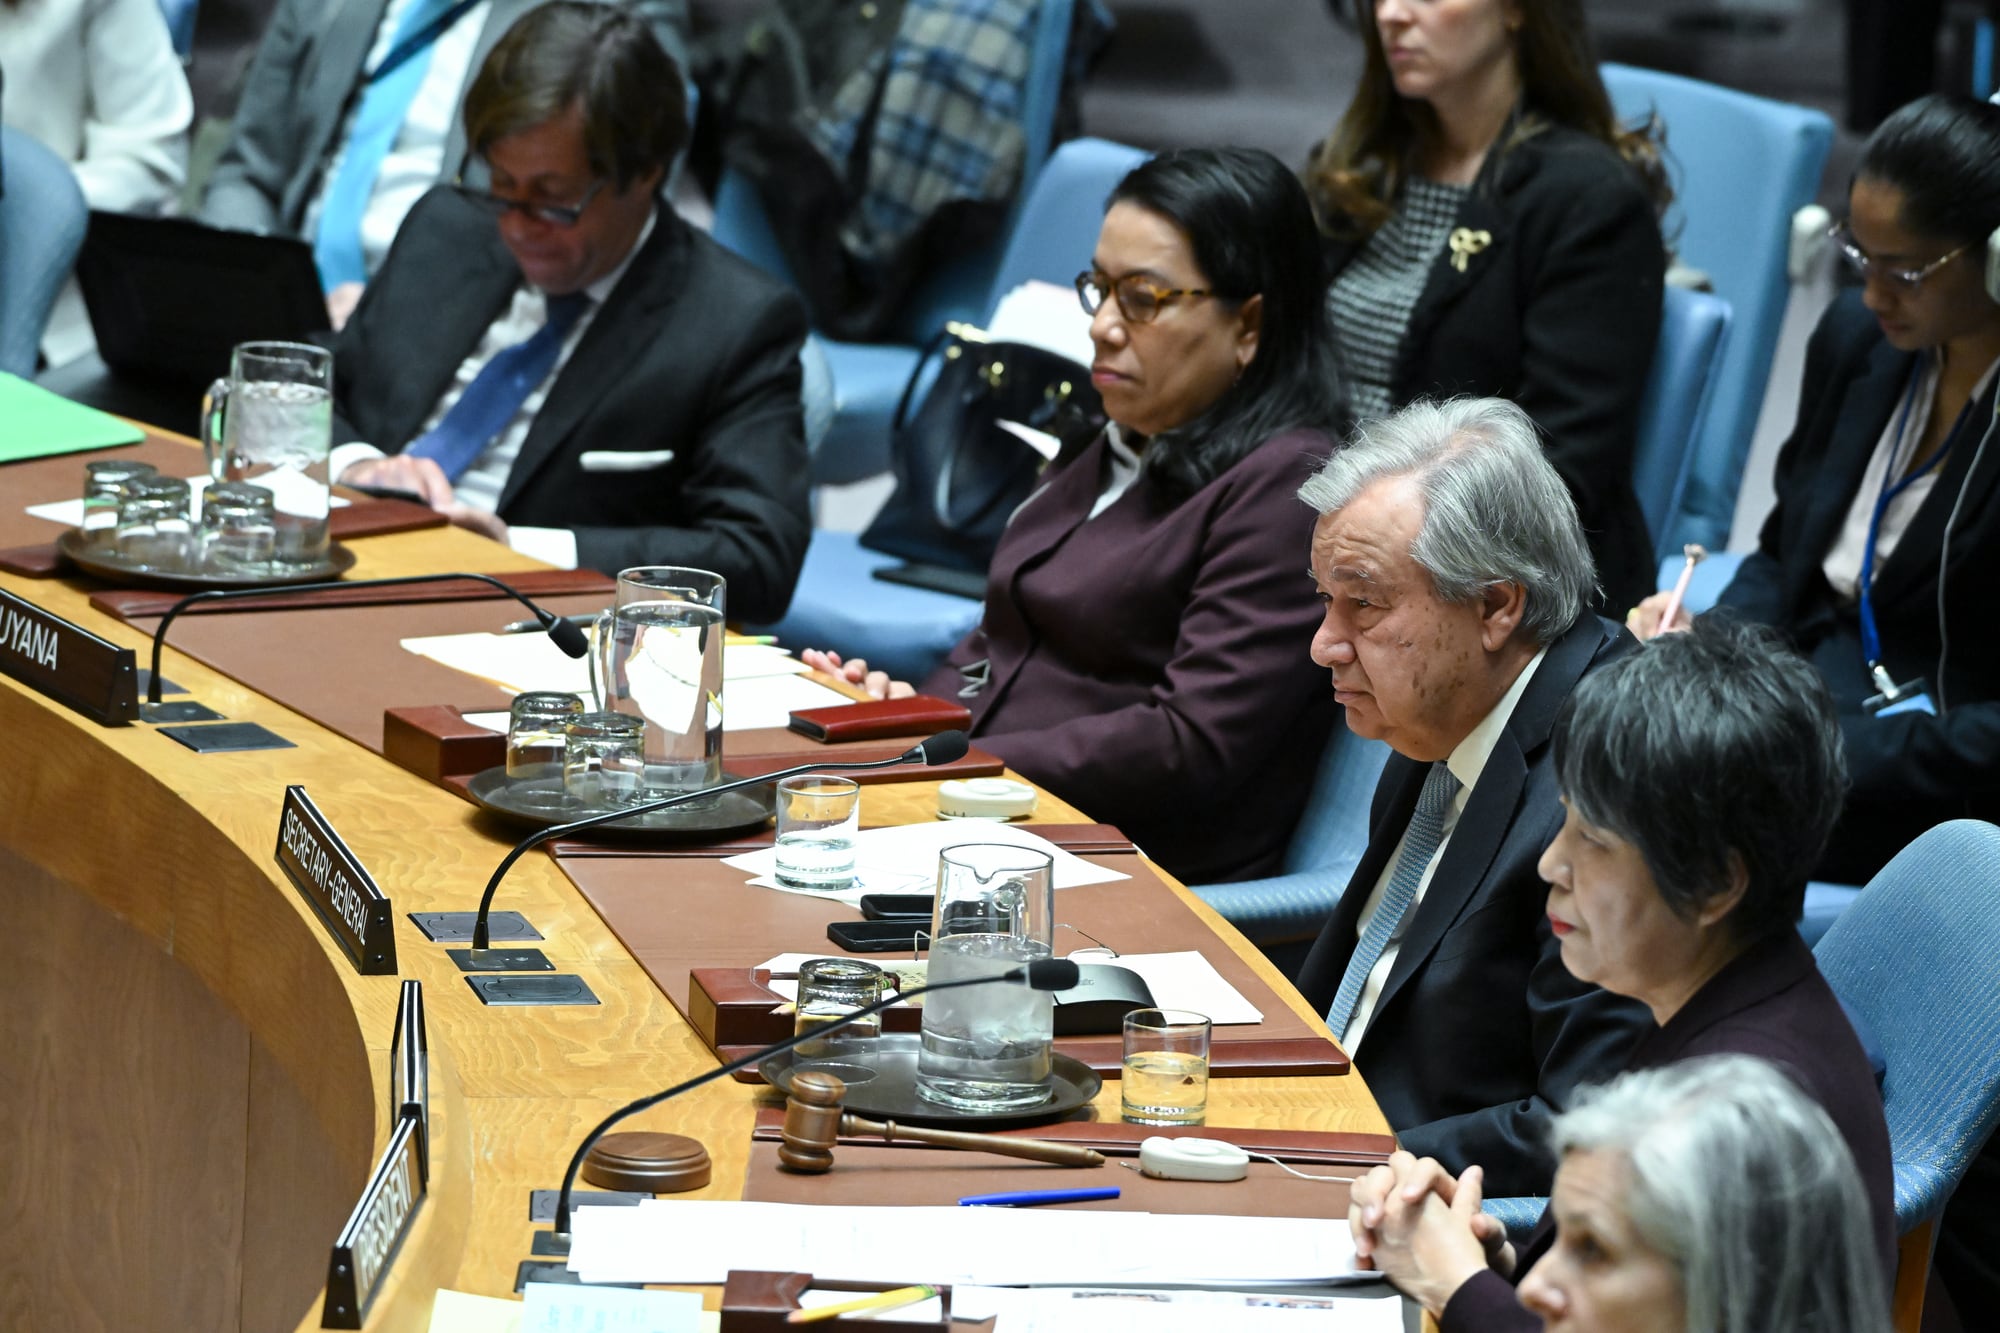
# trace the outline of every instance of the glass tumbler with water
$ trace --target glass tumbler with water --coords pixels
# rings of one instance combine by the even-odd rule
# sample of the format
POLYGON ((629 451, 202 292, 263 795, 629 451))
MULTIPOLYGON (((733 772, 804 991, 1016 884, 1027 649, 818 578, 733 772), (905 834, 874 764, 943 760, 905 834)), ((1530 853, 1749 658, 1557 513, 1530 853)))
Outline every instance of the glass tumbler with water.
MULTIPOLYGON (((1054 1005, 1050 995, 1019 982, 997 982, 932 993, 924 997, 917 1081, 921 1097, 959 1110, 1009 1112, 1040 1105, 1050 1097, 1054 1005)), ((927 979, 930 984, 1000 975, 1053 954, 1053 865, 1048 852, 1006 844, 970 844, 947 848, 941 853, 927 979)))
POLYGON ((572 716, 566 731, 563 774, 563 791, 573 801, 592 812, 636 803, 643 799, 643 720, 620 713, 594 712, 572 716))
POLYGON ((776 791, 775 878, 788 888, 833 892, 849 888, 854 884, 856 860, 854 839, 858 829, 859 785, 851 779, 830 776, 802 775, 780 779, 776 791))
POLYGON ((561 807, 568 800, 561 784, 570 724, 585 712, 583 701, 575 694, 556 691, 531 691, 518 694, 511 703, 505 760, 505 771, 517 803, 551 809, 561 807))
MULTIPOLYGON (((884 999, 890 988, 890 978, 881 968, 860 959, 817 958, 802 962, 799 971, 794 1035, 802 1035, 849 1017, 859 1010, 884 999)), ((880 1036, 882 1018, 877 1014, 848 1024, 831 1036, 841 1038, 859 1038, 880 1036)), ((801 1058, 814 1058, 828 1053, 828 1037, 802 1043, 795 1049, 801 1058)))
POLYGON ((202 405, 202 443, 214 481, 250 481, 270 489, 275 499, 276 535, 272 565, 277 572, 322 564, 328 559, 330 498, 328 463, 331 441, 332 353, 322 348, 300 343, 256 342, 240 344, 233 350, 230 376, 214 382, 202 405))
MULTIPOLYGON (((646 720, 644 796, 655 799, 716 784, 721 778, 723 695, 723 650, 726 580, 703 570, 658 566, 625 569, 618 577, 615 607, 597 618, 595 669, 603 708, 646 720)), ((713 797, 689 805, 713 804, 713 797)))

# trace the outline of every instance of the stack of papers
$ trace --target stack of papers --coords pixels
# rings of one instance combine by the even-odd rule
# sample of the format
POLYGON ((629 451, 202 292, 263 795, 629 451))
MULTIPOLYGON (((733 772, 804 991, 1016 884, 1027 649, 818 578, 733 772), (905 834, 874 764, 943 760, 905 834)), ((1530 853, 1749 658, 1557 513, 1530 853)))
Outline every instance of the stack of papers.
POLYGON ((938 821, 861 831, 854 839, 857 881, 851 888, 834 893, 786 889, 775 880, 776 853, 774 847, 727 858, 722 863, 752 874, 751 884, 835 900, 857 907, 864 893, 931 893, 935 890, 939 853, 946 847, 977 843, 1006 843, 1051 853, 1056 889, 1128 879, 1127 875, 1095 865, 1018 826, 982 821, 938 821))
POLYGON ((1221 1328, 1233 1333, 1317 1333, 1403 1333, 1404 1301, 1392 1292, 1340 1296, 1279 1292, 1056 1287, 1030 1288, 957 1287, 952 1291, 953 1318, 972 1321, 998 1316, 998 1333, 1071 1333, 1082 1328, 1097 1333, 1212 1333, 1221 1328))
POLYGON ((1373 1282, 1379 1275, 1355 1269, 1351 1232, 1344 1224, 1316 1219, 965 1207, 863 1207, 647 1199, 635 1207, 580 1207, 573 1215, 573 1244, 568 1266, 584 1283, 721 1283, 731 1268, 810 1272, 818 1279, 999 1285, 1043 1284, 1200 1285, 1373 1282))

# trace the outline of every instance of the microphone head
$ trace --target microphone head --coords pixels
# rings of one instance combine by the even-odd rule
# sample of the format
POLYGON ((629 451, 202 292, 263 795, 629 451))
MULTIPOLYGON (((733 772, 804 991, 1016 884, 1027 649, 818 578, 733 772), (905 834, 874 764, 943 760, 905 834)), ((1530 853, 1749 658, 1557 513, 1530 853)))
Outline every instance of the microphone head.
POLYGON ((948 730, 933 735, 914 749, 920 753, 922 762, 929 766, 935 766, 953 763, 964 757, 970 748, 969 740, 965 732, 960 730, 948 730))
POLYGON ((583 659, 589 652, 588 639, 581 627, 566 618, 552 616, 544 611, 548 635, 567 656, 573 659, 583 659))
POLYGON ((1025 978, 1028 985, 1035 990, 1055 992, 1074 989, 1080 983, 1080 966, 1073 959, 1038 959, 1025 966, 1025 978))

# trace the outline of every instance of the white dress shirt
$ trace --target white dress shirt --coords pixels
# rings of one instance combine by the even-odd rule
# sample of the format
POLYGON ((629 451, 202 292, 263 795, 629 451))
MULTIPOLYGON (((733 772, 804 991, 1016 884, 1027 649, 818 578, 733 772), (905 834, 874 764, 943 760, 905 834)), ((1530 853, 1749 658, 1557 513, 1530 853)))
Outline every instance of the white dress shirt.
MULTIPOLYGON (((1415 918, 1435 871, 1445 854, 1454 829, 1488 760, 1521 697, 1547 653, 1544 647, 1528 662, 1499 701, 1447 757, 1447 766, 1460 785, 1444 815, 1441 840, 1426 866, 1411 901, 1368 977, 1341 1041, 1344 1048, 1352 1055, 1363 1041, 1374 1007, 1393 968, 1410 922, 1415 918)), ((1407 828, 1374 886, 1356 924, 1357 940, 1366 932, 1399 865, 1407 838, 1407 828)))
MULTIPOLYGON (((1858 601, 1861 569, 1869 529, 1887 477, 1901 477, 1915 460, 1913 456, 1931 421, 1943 366, 1942 358, 1932 354, 1909 407, 1907 422, 1901 400, 1884 428, 1837 537, 1822 562, 1822 572, 1837 596, 1847 603, 1858 601)), ((1899 544, 1899 540, 1933 488, 1940 469, 1933 469, 1910 483, 1886 506, 1878 534, 1874 568, 1877 573, 1899 544)), ((1992 382, 2000 360, 1988 368, 1970 394, 1975 403, 1992 382)), ((1955 447, 1974 448, 1985 423, 1974 423, 1955 447)))
MULTIPOLYGON (((505 428, 501 430, 454 484, 455 499, 473 508, 495 513, 507 478, 548 392, 597 313, 654 231, 657 212, 649 214, 634 243, 615 269, 584 289, 591 300, 569 331, 548 374, 530 394, 505 428)), ((459 366, 455 376, 413 438, 421 438, 438 425, 494 355, 531 337, 546 321, 546 296, 524 281, 509 304, 459 366)), ((509 526, 508 544, 514 549, 561 568, 577 567, 576 534, 568 529, 509 526)), ((330 458, 330 475, 337 480, 348 467, 385 454, 373 444, 356 442, 334 448, 330 458)))
MULTIPOLYGON (((490 0, 484 0, 459 17, 432 45, 429 64, 396 139, 385 157, 363 214, 360 240, 365 269, 371 275, 378 270, 405 216, 422 195, 458 164, 443 162, 446 143, 456 119, 478 41, 490 11, 490 0)), ((361 97, 354 96, 334 144, 334 151, 304 216, 304 234, 309 240, 316 236, 326 188, 336 177, 345 155, 361 97)), ((377 67, 391 49, 401 18, 418 0, 390 0, 364 63, 362 77, 377 67)))

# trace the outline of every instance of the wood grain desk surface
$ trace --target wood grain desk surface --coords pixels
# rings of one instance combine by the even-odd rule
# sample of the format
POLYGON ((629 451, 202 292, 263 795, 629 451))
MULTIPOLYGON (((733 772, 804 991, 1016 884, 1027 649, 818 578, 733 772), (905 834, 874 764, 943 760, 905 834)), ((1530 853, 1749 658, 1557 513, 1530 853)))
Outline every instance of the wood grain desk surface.
MULTIPOLYGON (((164 672, 228 718, 262 723, 298 748, 201 757, 145 726, 104 729, 0 676, 0 722, 9 737, 0 771, 0 849, 114 913, 189 970, 268 1050, 336 1144, 346 1145, 340 1179, 362 1172, 387 1140, 388 1051, 398 980, 356 976, 271 859, 285 785, 300 782, 394 902, 401 977, 422 980, 430 1025, 433 1138, 430 1196, 367 1319, 368 1329, 426 1329, 435 1288, 504 1296, 530 1247, 529 1190, 554 1186, 579 1137, 614 1108, 714 1064, 712 1056, 547 856, 524 857, 505 881, 497 905, 520 910, 548 936, 543 946, 558 970, 581 974, 603 1002, 595 1008, 482 1008, 443 952, 408 925, 405 912, 471 908, 507 846, 463 801, 174 651, 169 640, 164 672)), ((1209 1112, 1214 1124, 1384 1133, 1388 1129, 1359 1074, 1333 1078, 1215 1080, 1209 1112)), ((733 1198, 741 1191, 758 1091, 724 1080, 640 1116, 625 1127, 675 1130, 702 1138, 714 1159, 714 1184, 689 1198, 733 1198)), ((533 561, 463 531, 449 528, 356 540, 356 578, 463 569, 491 572, 537 567, 533 561)), ((0 575, 0 586, 146 656, 145 638, 89 608, 84 584, 0 575)), ((870 788, 871 819, 926 820, 935 812, 934 782, 870 788)), ((1315 1027, 1320 1022, 1258 953, 1192 894, 1191 905, 1315 1027)), ((1087 815, 1044 793, 1038 818, 1089 822, 1087 815)), ((1100 1118, 1118 1118, 1117 1086, 1108 1083, 1096 1106, 1100 1118)), ((291 1320, 302 1330, 320 1326, 318 1298, 291 1320)), ((245 1249, 255 1246, 254 1219, 239 1222, 245 1249)), ((773 951, 813 942, 773 940, 773 951)))

